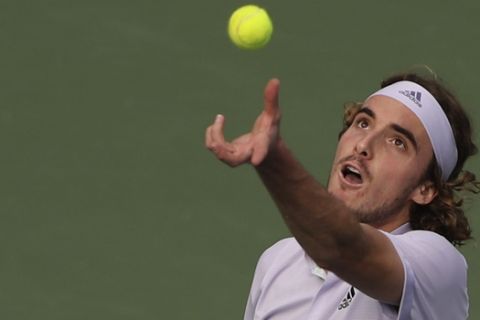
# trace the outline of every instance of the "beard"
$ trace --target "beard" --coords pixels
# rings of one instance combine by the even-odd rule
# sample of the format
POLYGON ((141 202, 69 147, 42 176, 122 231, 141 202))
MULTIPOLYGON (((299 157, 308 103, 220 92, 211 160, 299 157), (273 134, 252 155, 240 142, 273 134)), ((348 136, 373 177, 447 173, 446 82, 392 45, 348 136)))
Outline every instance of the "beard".
POLYGON ((398 193, 399 196, 387 202, 379 203, 376 198, 373 202, 369 202, 358 205, 346 205, 357 214, 360 222, 374 226, 382 225, 392 219, 406 208, 410 211, 411 201, 409 198, 411 193, 418 185, 418 181, 411 183, 398 193))
POLYGON ((371 197, 371 195, 366 195, 361 199, 365 201, 358 201, 340 200, 350 209, 355 213, 359 220, 359 222, 374 226, 380 226, 392 219, 397 215, 405 210, 406 206, 410 212, 411 202, 409 198, 411 193, 418 185, 420 178, 419 180, 413 181, 406 186, 398 193, 396 198, 388 200, 371 197))
POLYGON ((394 217, 405 208, 408 203, 408 197, 404 195, 400 198, 397 198, 392 201, 387 203, 383 203, 379 205, 372 206, 368 206, 364 205, 357 208, 352 208, 357 215, 360 222, 374 226, 377 225, 381 225, 385 223, 394 217))

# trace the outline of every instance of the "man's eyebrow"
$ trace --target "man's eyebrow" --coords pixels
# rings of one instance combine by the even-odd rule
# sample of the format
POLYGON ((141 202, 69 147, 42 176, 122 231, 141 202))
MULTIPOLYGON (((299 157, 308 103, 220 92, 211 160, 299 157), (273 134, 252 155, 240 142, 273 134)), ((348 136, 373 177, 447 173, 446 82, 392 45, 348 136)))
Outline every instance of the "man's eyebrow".
POLYGON ((365 113, 366 114, 372 118, 375 119, 375 114, 373 110, 372 110, 368 107, 364 107, 360 109, 357 113, 357 115, 361 113, 365 113))
POLYGON ((397 124, 391 124, 391 128, 396 131, 400 133, 406 137, 413 145, 415 150, 417 151, 418 148, 417 143, 415 137, 412 132, 397 124))

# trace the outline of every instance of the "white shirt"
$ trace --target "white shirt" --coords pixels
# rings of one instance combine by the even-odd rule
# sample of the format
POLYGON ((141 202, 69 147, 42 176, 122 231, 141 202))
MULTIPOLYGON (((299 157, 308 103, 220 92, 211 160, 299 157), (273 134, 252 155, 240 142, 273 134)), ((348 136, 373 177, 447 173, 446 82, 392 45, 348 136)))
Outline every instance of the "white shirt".
MULTIPOLYGON (((244 320, 296 320, 373 320, 388 319, 405 320, 409 319, 420 320, 465 320, 468 316, 467 273, 467 265, 463 256, 443 237, 433 232, 416 230, 411 232, 409 224, 405 224, 390 234, 385 233, 392 242, 402 261, 405 273, 403 292, 400 306, 392 306, 371 298, 337 277, 334 273, 325 271, 317 267, 300 246, 294 238, 281 240, 264 252, 258 262, 245 313, 244 320)), ((378 281, 383 281, 380 273, 378 281)))

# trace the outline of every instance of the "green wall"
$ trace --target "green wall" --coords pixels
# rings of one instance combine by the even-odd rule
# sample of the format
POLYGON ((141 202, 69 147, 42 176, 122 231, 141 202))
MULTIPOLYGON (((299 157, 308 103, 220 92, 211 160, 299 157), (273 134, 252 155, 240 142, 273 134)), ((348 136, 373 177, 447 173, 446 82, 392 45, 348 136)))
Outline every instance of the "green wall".
MULTIPOLYGON (((117 319, 241 319, 257 258, 266 247, 289 234, 270 199, 250 167, 230 169, 215 160, 203 147, 204 130, 218 112, 227 116, 227 134, 230 138, 248 129, 261 108, 263 86, 274 75, 282 80, 283 135, 300 160, 322 181, 326 180, 341 122, 343 102, 362 99, 376 88, 382 78, 416 64, 427 64, 446 80, 466 105, 477 128, 480 124, 479 98, 480 50, 479 2, 474 0, 452 2, 371 0, 361 1, 257 1, 269 10, 276 27, 270 46, 260 51, 244 52, 232 46, 226 36, 226 23, 231 12, 245 2, 233 1, 71 0, 1 0, 0 7, 0 319, 117 319)), ((480 319, 480 253, 475 241, 462 249, 470 264, 471 319, 480 319)), ((467 203, 476 238, 480 237, 479 199, 473 198, 467 203)), ((468 162, 468 168, 480 173, 480 158, 468 162)))

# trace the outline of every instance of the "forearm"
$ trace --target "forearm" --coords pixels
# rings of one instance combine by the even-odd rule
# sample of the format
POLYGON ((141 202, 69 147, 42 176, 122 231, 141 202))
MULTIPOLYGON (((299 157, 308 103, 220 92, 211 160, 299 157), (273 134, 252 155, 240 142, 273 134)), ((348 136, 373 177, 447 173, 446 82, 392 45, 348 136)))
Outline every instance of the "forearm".
POLYGON ((301 164, 296 160, 283 142, 279 140, 278 144, 272 148, 268 156, 256 169, 263 182, 279 209, 288 227, 297 240, 313 260, 319 265, 328 269, 338 261, 340 253, 345 254, 344 246, 354 241, 358 241, 361 236, 361 228, 356 215, 341 202, 335 198, 305 170, 301 164))

